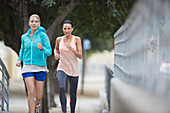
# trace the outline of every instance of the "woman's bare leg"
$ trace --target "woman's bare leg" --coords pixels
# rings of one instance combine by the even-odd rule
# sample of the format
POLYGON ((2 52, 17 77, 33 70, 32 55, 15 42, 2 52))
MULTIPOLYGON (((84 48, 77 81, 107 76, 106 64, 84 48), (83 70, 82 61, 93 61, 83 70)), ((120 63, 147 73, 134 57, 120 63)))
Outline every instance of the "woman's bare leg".
POLYGON ((25 77, 25 82, 27 87, 28 93, 28 103, 29 111, 30 113, 34 113, 35 107, 34 99, 35 93, 35 88, 34 77, 27 77, 26 79, 25 77))
POLYGON ((35 84, 36 92, 36 104, 37 106, 40 102, 42 98, 43 94, 44 81, 39 81, 35 80, 35 84))

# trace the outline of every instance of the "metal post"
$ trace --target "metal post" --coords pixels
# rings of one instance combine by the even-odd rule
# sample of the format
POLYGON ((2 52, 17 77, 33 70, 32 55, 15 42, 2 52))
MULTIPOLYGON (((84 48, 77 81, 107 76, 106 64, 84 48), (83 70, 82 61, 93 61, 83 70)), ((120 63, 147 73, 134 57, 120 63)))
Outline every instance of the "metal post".
POLYGON ((0 64, 1 68, 0 66, 0 71, 2 74, 2 80, 0 80, 0 82, 2 86, 2 92, 1 90, 0 95, 2 99, 0 105, 1 109, 0 113, 3 112, 4 113, 8 113, 9 111, 9 81, 10 77, 8 71, 7 71, 5 66, 2 60, 1 59, 0 57, 0 64))
POLYGON ((8 79, 7 84, 7 111, 9 111, 9 87, 10 79, 8 79))
POLYGON ((2 111, 6 110, 4 108, 4 89, 5 91, 4 87, 5 89, 4 83, 5 85, 5 77, 4 79, 5 75, 4 77, 4 72, 2 72, 2 111))
POLYGON ((81 94, 84 94, 84 81, 85 69, 86 55, 86 51, 83 47, 83 59, 82 72, 82 83, 81 90, 81 94))

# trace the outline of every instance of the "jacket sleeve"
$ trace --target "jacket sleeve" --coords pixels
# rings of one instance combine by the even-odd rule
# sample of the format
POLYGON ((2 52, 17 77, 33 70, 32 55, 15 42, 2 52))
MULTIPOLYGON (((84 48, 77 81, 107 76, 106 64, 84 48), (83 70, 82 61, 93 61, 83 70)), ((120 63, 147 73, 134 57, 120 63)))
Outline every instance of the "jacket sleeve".
POLYGON ((21 39, 21 47, 19 53, 19 58, 16 60, 21 60, 23 63, 23 58, 24 46, 24 42, 22 36, 21 39))
POLYGON ((50 56, 52 53, 52 49, 50 43, 50 41, 47 35, 44 33, 43 35, 44 39, 43 44, 44 42, 43 46, 43 50, 42 51, 45 55, 50 56))

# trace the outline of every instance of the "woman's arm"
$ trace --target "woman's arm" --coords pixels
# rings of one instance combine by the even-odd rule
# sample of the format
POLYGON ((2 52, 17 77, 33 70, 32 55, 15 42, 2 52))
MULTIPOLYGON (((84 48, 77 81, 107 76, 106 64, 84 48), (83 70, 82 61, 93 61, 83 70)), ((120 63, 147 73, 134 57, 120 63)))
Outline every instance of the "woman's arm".
POLYGON ((54 56, 57 61, 60 57, 59 53, 58 55, 59 51, 59 44, 61 40, 61 37, 58 37, 56 40, 55 48, 54 49, 54 56))
POLYGON ((44 43, 43 47, 40 43, 37 43, 37 47, 41 50, 42 50, 42 51, 45 55, 50 56, 52 54, 52 50, 49 38, 48 38, 47 34, 43 33, 45 34, 42 35, 44 39, 43 43, 44 43))
POLYGON ((22 36, 21 38, 21 46, 19 54, 19 58, 16 60, 20 61, 19 60, 23 61, 23 57, 24 47, 24 42, 22 36))

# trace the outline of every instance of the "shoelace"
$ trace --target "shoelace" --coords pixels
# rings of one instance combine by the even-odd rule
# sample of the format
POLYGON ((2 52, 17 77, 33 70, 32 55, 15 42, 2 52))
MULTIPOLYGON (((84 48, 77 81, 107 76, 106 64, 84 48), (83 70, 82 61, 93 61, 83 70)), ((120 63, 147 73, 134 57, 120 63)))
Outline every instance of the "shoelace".
POLYGON ((35 109, 36 113, 40 113, 40 104, 39 104, 35 106, 35 109))

